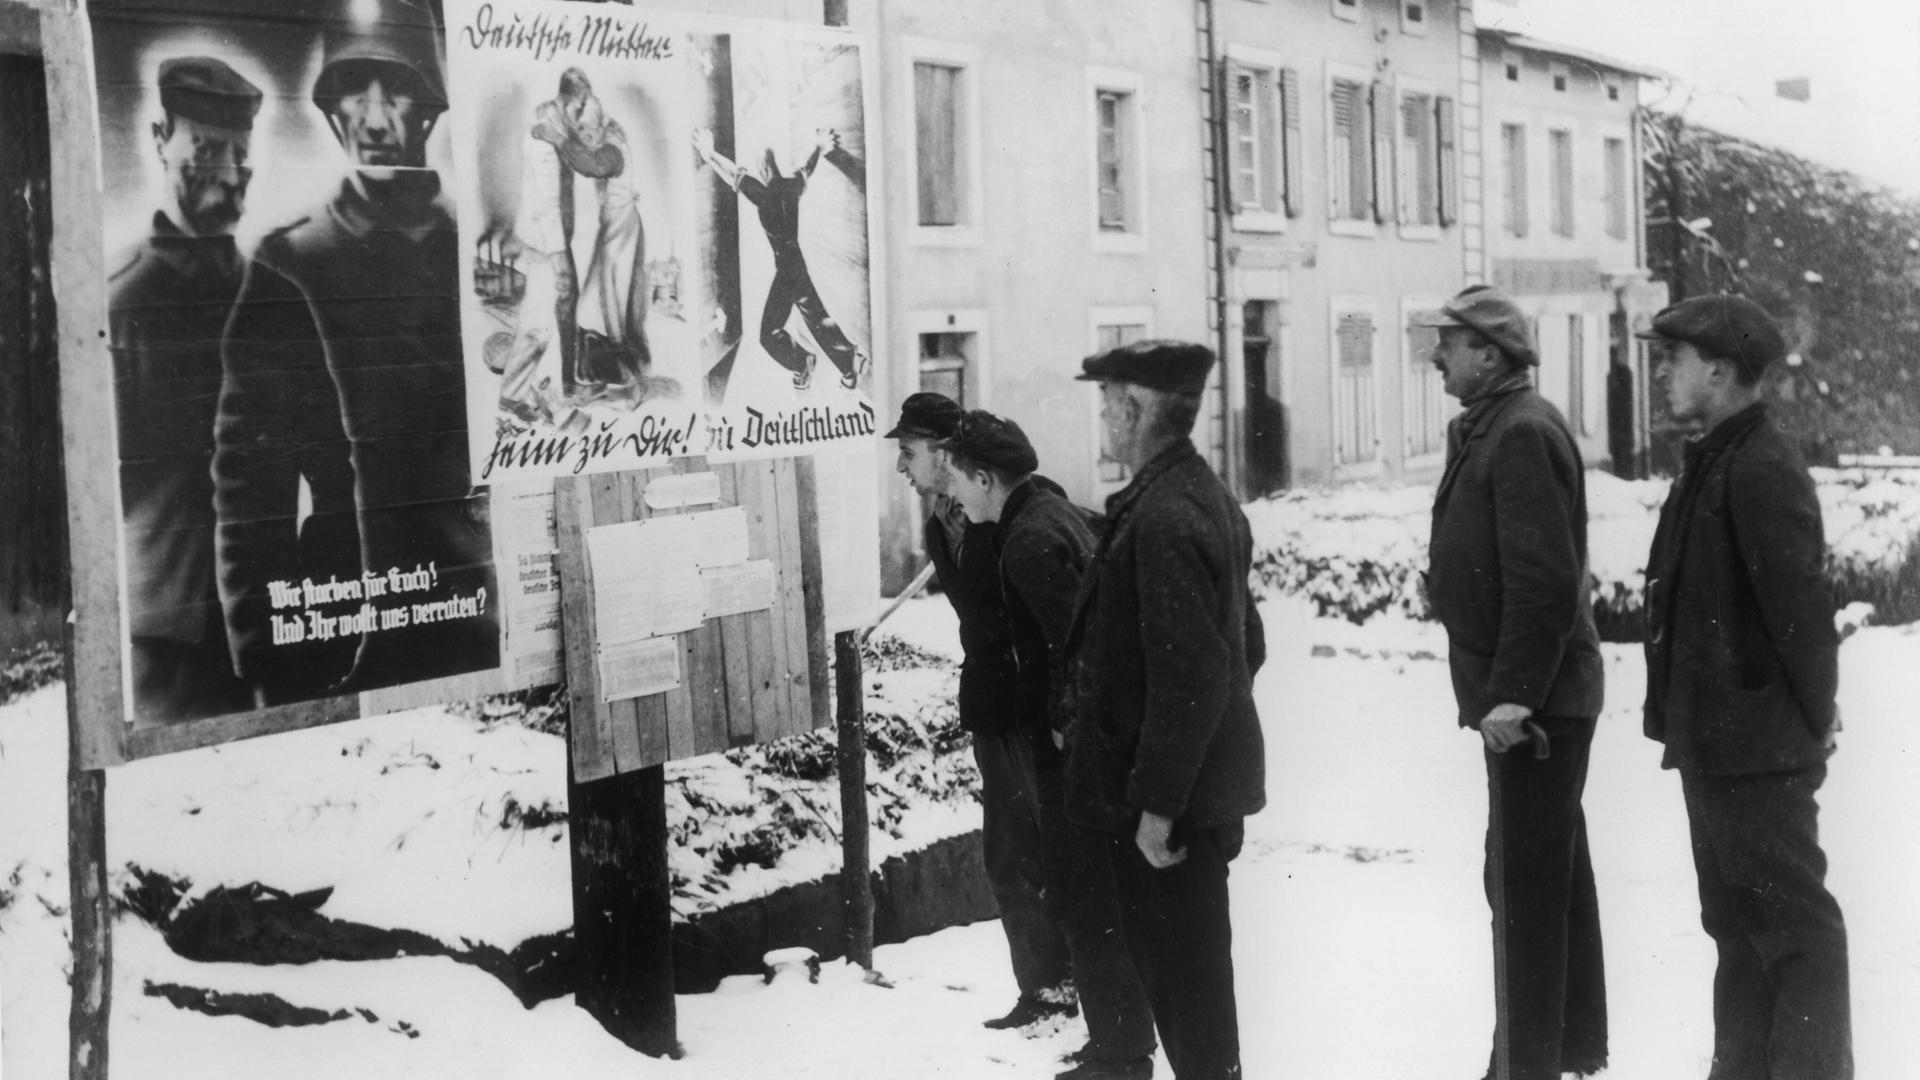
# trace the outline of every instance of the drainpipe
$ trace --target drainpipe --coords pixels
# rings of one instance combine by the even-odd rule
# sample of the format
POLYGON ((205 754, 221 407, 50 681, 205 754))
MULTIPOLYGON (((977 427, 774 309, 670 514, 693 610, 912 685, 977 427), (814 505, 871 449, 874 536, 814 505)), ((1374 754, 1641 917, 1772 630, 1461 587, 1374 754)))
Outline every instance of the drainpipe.
POLYGON ((1239 426, 1231 408, 1232 393, 1227 381, 1239 370, 1229 356, 1230 339, 1227 276, 1228 183, 1225 156, 1227 129, 1225 73, 1221 62, 1214 0, 1196 0, 1202 58, 1201 92, 1205 103, 1204 117, 1203 177, 1207 184, 1205 204, 1209 268, 1209 298, 1215 350, 1221 375, 1219 430, 1221 434, 1221 461, 1223 477, 1230 489, 1243 496, 1245 465, 1238 435, 1239 426))

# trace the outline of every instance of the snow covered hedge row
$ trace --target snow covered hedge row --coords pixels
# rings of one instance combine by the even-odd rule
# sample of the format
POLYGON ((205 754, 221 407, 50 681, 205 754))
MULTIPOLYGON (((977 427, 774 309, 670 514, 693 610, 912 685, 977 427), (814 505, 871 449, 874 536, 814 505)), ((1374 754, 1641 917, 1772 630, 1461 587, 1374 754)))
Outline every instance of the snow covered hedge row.
MULTIPOLYGON (((1419 619, 1428 617, 1418 574, 1425 569, 1432 487, 1421 486, 1381 490, 1293 491, 1246 506, 1255 541, 1254 573, 1261 589, 1305 596, 1323 616, 1338 615, 1358 624, 1389 610, 1419 619)), ((1828 571, 1839 605, 1862 600, 1875 605, 1878 623, 1901 623, 1920 619, 1920 473, 1815 469, 1829 547, 1828 571)), ((1645 560, 1668 481, 1624 481, 1603 473, 1588 473, 1590 576, 1596 618, 1608 640, 1637 640, 1645 581, 1645 560)))

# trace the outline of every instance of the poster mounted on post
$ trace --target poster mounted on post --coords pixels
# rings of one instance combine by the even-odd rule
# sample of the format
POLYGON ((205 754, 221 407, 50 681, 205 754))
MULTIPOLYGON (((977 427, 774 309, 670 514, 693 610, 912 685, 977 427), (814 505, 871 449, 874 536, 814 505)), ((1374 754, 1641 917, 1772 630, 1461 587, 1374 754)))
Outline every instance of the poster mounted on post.
POLYGON ((555 680, 562 672, 552 495, 554 479, 703 457, 718 462, 822 453, 828 604, 851 626, 877 594, 872 328, 864 59, 846 32, 560 0, 313 0, 268 11, 255 0, 97 0, 88 6, 102 185, 97 197, 106 271, 103 357, 76 357, 63 376, 100 382, 101 414, 66 418, 80 437, 113 440, 118 482, 74 489, 115 525, 117 564, 76 569, 114 578, 117 589, 85 589, 78 632, 105 685, 88 689, 88 716, 104 718, 84 754, 90 766, 555 680))
POLYGON ((848 35, 774 24, 738 23, 632 7, 545 0, 448 0, 448 55, 455 96, 473 105, 452 119, 470 288, 465 290, 467 351, 485 362, 471 371, 469 417, 476 477, 557 476, 658 465, 673 457, 699 453, 715 463, 870 443, 874 435, 864 88, 860 49, 848 35))
POLYGON ((264 18, 259 5, 231 0, 180 0, 177 5, 104 1, 91 6, 99 110, 124 582, 127 718, 137 731, 495 669, 499 662, 498 593, 486 495, 470 476, 459 284, 459 242, 442 124, 450 103, 434 11, 406 0, 338 0, 264 18))

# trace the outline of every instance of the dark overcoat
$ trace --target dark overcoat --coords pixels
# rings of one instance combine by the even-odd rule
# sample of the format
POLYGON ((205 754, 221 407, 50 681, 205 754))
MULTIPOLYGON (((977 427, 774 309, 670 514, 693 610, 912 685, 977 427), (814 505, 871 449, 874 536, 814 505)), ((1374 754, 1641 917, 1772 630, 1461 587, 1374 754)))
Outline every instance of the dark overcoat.
POLYGON ((109 329, 114 365, 122 508, 126 531, 128 616, 131 634, 227 649, 215 579, 213 483, 210 473, 214 426, 222 381, 221 336, 241 284, 243 263, 232 237, 187 237, 162 214, 155 214, 152 234, 123 256, 110 284, 109 329))
MULTIPOLYGON (((222 595, 237 670, 267 687, 307 693, 321 666, 314 656, 273 643, 269 582, 427 571, 435 588, 407 596, 412 602, 497 595, 485 498, 469 482, 465 370, 459 323, 459 240, 449 201, 442 196, 398 209, 371 202, 345 181, 326 205, 263 239, 226 332, 213 468, 222 595), (303 480, 311 505, 303 520, 298 501, 303 480)), ((471 617, 433 619, 358 635, 349 689, 363 689, 496 667, 499 649, 496 604, 471 617)))
POLYGON ((1151 811, 1196 829, 1233 823, 1263 808, 1265 751, 1251 685, 1264 649, 1248 588, 1252 544, 1248 523, 1234 499, 1188 440, 1182 440, 1142 467, 1131 484, 1107 501, 1108 526, 1083 583, 1065 648, 1077 687, 1067 772, 1067 815, 1081 824, 1123 834, 1134 829, 1141 811, 1151 811))
POLYGON ((1725 420, 1689 451, 1686 467, 1664 506, 1648 562, 1645 733, 1667 745, 1662 764, 1720 774, 1775 772, 1801 768, 1825 760, 1824 738, 1834 724, 1839 645, 1831 593, 1824 574, 1825 545, 1819 503, 1801 456, 1758 403, 1725 420))
POLYGON ((1448 631, 1451 674, 1462 726, 1475 727, 1496 704, 1515 703, 1546 717, 1595 718, 1603 705, 1603 666, 1592 612, 1587 567, 1587 516, 1582 459, 1559 411, 1528 385, 1477 402, 1450 425, 1448 462, 1436 494, 1429 551, 1428 595, 1432 612, 1448 631))
POLYGON ((1095 542, 1082 511, 1057 492, 1026 482, 1014 489, 1003 506, 995 537, 1007 619, 1017 670, 1015 682, 1015 714, 1017 727, 1034 738, 1036 752, 1043 760, 1057 757, 1050 732, 1065 728, 1071 717, 1053 715, 1053 706, 1063 698, 1055 681, 1065 674, 1061 657, 1080 587, 1095 542))
POLYGON ((978 735, 1001 735, 1012 729, 1015 721, 1014 694, 1016 670, 1010 633, 1006 623, 1004 599, 993 554, 994 523, 964 523, 957 543, 949 543, 947 530, 937 514, 927 519, 924 529, 926 547, 944 593, 956 612, 962 657, 956 706, 962 729, 978 735))

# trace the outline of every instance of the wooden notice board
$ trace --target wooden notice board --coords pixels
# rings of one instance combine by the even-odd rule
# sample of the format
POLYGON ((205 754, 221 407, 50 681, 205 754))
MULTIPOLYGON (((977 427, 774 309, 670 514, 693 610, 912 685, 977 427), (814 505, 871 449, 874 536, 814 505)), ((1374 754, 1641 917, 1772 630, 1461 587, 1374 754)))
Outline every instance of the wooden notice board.
POLYGON ((583 783, 674 760, 765 741, 823 726, 832 721, 813 464, 809 458, 781 458, 708 466, 703 458, 686 458, 660 468, 559 478, 555 482, 555 509, 564 647, 571 708, 571 751, 575 778, 583 783), (675 634, 680 664, 680 685, 664 692, 612 701, 604 700, 597 635, 598 596, 587 535, 596 527, 732 507, 745 510, 748 558, 774 563, 772 606, 704 620, 697 628, 675 634), (717 477, 718 500, 665 508, 648 503, 648 487, 666 477, 710 473, 717 477))

